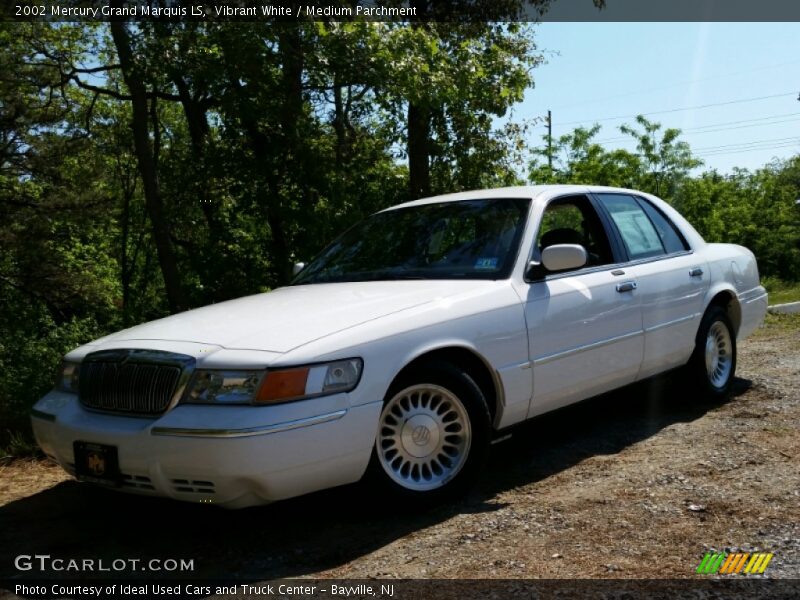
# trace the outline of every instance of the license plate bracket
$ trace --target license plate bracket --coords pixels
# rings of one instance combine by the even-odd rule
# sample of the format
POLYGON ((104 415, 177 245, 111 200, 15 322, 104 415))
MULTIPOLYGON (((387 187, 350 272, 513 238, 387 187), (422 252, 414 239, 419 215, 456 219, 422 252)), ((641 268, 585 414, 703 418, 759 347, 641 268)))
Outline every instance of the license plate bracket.
POLYGON ((98 443, 82 441, 75 441, 73 445, 74 451, 76 477, 80 480, 113 487, 122 486, 122 478, 120 472, 117 447, 98 443))

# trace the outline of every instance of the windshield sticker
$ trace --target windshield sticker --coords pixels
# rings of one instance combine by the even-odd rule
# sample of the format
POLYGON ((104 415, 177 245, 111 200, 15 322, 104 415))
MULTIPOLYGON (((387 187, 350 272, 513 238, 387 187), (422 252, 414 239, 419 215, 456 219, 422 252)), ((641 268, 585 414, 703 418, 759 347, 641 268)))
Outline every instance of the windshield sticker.
POLYGON ((487 258, 482 257, 477 259, 475 265, 475 269, 496 269, 498 261, 497 257, 487 258))

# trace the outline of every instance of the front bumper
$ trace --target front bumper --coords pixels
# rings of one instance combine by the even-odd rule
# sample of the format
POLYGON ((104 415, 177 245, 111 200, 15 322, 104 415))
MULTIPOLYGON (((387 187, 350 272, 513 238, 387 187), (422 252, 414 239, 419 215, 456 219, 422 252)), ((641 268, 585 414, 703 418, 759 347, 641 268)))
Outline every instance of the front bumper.
POLYGON ((161 496, 187 501, 209 503, 234 508, 266 503, 356 481, 363 475, 369 460, 381 408, 381 401, 350 407, 346 394, 269 407, 235 406, 179 406, 156 419, 131 417, 90 412, 81 406, 76 395, 54 391, 41 399, 32 410, 33 431, 42 450, 74 475, 74 441, 81 441, 116 446, 123 478, 122 491, 161 496))

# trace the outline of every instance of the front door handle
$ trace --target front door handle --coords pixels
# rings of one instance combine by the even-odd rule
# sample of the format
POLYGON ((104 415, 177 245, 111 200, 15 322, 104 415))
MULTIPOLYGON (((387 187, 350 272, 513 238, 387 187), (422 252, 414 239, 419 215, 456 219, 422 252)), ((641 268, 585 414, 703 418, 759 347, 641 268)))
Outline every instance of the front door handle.
POLYGON ((703 269, 699 267, 695 267, 691 269, 690 269, 689 273, 690 277, 701 277, 703 274, 703 269))
POLYGON ((626 281, 616 285, 617 292, 622 293, 632 291, 637 289, 637 283, 634 281, 626 281))

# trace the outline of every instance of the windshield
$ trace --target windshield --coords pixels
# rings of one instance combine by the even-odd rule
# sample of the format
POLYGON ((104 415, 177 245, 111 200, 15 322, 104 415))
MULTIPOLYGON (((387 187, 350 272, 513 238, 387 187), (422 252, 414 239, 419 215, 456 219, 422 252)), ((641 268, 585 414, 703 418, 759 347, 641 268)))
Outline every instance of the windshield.
POLYGON ((478 199, 428 204, 390 210, 375 214, 350 229, 334 241, 295 278, 294 285, 333 282, 408 279, 498 279, 508 277, 514 262, 528 211, 529 199, 478 199))

